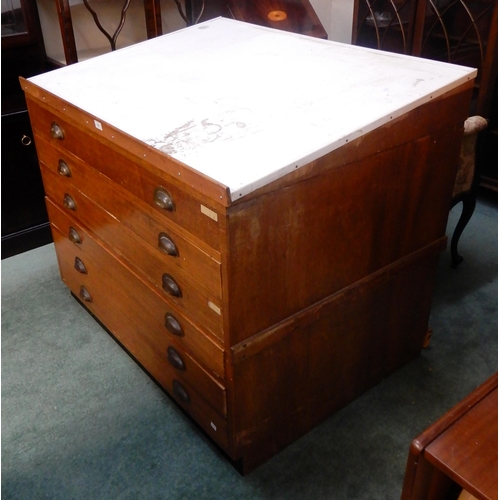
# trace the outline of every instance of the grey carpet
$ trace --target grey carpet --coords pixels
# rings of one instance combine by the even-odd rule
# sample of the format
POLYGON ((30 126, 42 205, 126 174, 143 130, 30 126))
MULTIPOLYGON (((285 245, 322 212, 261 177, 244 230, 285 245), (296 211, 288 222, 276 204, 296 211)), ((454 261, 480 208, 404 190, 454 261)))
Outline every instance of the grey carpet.
MULTIPOLYGON (((465 260, 457 270, 450 269, 449 251, 442 254, 430 322, 434 332, 431 345, 416 359, 246 477, 242 477, 100 326, 76 303, 60 280, 52 244, 2 261, 2 499, 294 499, 365 500, 399 499, 410 441, 497 370, 497 201, 480 200, 474 215, 460 240, 460 251, 465 260)), ((461 207, 455 207, 450 215, 449 236, 457 220, 461 207)))

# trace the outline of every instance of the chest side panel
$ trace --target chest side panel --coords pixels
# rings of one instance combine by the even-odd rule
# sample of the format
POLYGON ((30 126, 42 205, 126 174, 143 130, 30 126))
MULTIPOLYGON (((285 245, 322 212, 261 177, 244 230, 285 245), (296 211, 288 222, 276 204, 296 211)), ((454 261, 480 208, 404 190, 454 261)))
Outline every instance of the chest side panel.
POLYGON ((453 125, 438 132, 414 140, 353 163, 334 168, 325 173, 262 196, 258 201, 251 202, 230 214, 229 294, 229 308, 232 344, 239 342, 339 290, 444 236, 452 189, 461 137, 462 125, 453 125))

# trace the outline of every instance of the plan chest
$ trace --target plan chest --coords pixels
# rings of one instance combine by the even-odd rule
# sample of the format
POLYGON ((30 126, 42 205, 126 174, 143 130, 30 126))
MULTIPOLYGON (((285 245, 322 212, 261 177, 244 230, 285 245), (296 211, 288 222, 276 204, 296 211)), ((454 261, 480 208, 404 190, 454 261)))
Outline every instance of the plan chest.
MULTIPOLYGON (((343 146, 324 151, 281 174, 251 187, 233 188, 162 151, 157 144, 138 139, 94 112, 89 112, 35 80, 20 82, 26 92, 46 194, 46 201, 62 279, 74 295, 92 312, 123 346, 229 456, 248 472, 419 353, 426 333, 437 261, 446 244, 445 230, 460 143, 473 79, 463 82, 358 137, 349 138, 343 146)), ((274 154, 263 149, 260 155, 274 154)))

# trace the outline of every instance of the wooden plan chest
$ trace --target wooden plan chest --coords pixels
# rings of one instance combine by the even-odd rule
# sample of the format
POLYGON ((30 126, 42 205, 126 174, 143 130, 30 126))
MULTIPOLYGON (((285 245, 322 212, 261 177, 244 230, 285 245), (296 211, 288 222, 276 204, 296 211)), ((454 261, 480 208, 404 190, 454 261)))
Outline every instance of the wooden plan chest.
MULTIPOLYGON (((139 137, 106 113, 105 107, 130 108, 131 123, 141 122, 140 109, 133 101, 119 102, 115 73, 106 84, 99 61, 111 68, 119 52, 59 70, 46 77, 21 81, 27 98, 46 194, 46 199, 62 280, 129 352, 229 456, 248 472, 420 353, 428 321, 437 261, 446 244, 445 230, 463 128, 475 71, 431 62, 442 74, 453 73, 449 82, 439 82, 415 104, 396 104, 382 121, 353 125, 352 133, 331 131, 332 143, 281 167, 277 157, 294 149, 295 142, 275 128, 276 115, 266 123, 261 109, 251 115, 256 121, 240 121, 251 106, 248 101, 235 108, 229 86, 228 109, 212 107, 217 117, 188 120, 159 139, 139 137), (67 94, 75 75, 82 80, 81 95, 92 81, 110 92, 104 98, 89 94, 91 103, 103 103, 103 114, 67 94), (224 183, 223 162, 242 170, 243 183, 232 170, 224 183), (267 157, 278 167, 263 174, 253 155, 265 166, 267 157), (268 151, 270 129, 279 152, 268 151), (247 160, 255 163, 256 176, 244 166, 247 160), (201 170, 213 161, 214 175, 201 170), (231 110, 240 110, 238 118, 226 119, 231 110), (262 150, 254 151, 262 136, 262 150)), ((198 50, 197 38, 212 30, 218 43, 211 39, 215 55, 226 34, 244 52, 255 38, 270 37, 287 47, 289 41, 342 53, 351 48, 220 19, 139 45, 136 54, 128 48, 127 61, 139 60, 154 43, 168 47, 184 36, 187 58, 198 50)), ((283 105, 298 110, 300 124, 311 108, 295 102, 283 105)), ((354 56, 387 57, 355 47, 354 56)), ((197 113, 190 109, 190 93, 177 112, 197 113)), ((173 95, 166 121, 176 114, 173 95)), ((399 56, 391 55, 389 65, 401 62, 399 56)), ((161 111, 149 109, 152 122, 161 111)), ((312 136, 305 130, 303 143, 311 142, 312 136)), ((215 92, 207 82, 206 93, 215 92)))

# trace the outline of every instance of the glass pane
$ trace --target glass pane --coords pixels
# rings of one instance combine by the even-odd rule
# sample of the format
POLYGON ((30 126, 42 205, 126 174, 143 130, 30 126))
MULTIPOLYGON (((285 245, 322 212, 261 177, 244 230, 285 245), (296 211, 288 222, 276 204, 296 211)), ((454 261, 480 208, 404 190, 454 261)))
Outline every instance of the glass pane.
POLYGON ((411 53, 410 27, 415 6, 414 0, 360 0, 357 23, 357 38, 355 44, 399 53, 407 54, 411 53))
POLYGON ((484 58, 495 0, 428 0, 422 46, 422 56, 433 59, 475 67, 481 69, 484 58))
POLYGON ((15 35, 27 33, 27 29, 21 3, 21 0, 1 0, 1 35, 4 36, 15 35))

